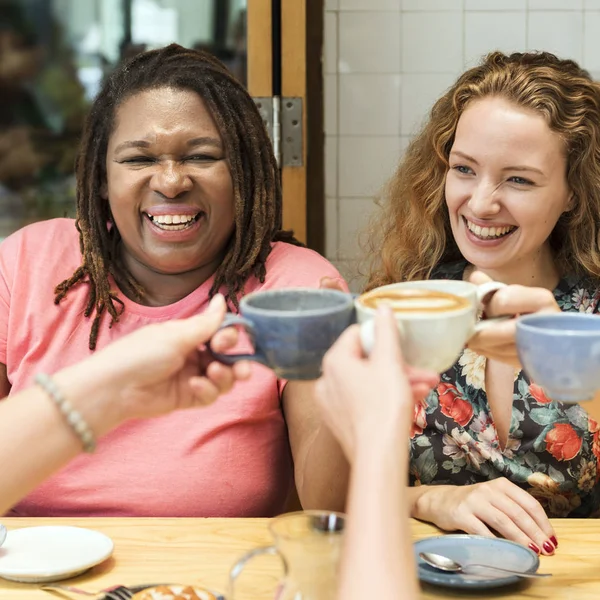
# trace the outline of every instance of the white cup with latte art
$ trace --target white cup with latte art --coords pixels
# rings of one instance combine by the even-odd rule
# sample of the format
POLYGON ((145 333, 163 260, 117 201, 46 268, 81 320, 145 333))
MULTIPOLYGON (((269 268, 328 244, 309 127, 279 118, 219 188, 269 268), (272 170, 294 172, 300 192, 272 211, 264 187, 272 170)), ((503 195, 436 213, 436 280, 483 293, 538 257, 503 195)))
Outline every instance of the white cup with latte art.
POLYGON ((453 280, 423 280, 392 284, 376 288, 359 296, 355 302, 358 321, 361 325, 361 340, 366 354, 372 350, 374 339, 374 318, 378 305, 385 304, 390 306, 398 324, 403 354, 407 364, 441 373, 450 368, 455 362, 468 341, 477 331, 487 326, 486 321, 477 322, 480 308, 485 297, 503 287, 501 282, 490 282, 478 286, 465 281, 453 280))

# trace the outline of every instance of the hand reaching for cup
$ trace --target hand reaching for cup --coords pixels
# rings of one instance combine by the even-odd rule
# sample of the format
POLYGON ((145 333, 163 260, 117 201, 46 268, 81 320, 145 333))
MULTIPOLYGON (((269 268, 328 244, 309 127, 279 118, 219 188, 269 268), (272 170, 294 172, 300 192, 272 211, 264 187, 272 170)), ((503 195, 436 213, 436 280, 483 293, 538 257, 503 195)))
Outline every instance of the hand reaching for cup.
POLYGON ((237 342, 237 331, 230 329, 216 333, 226 312, 225 300, 221 295, 216 295, 205 312, 190 318, 149 325, 115 342, 78 365, 63 370, 54 376, 62 388, 72 385, 73 381, 87 380, 91 388, 97 383, 97 389, 103 392, 98 395, 112 399, 106 403, 116 422, 132 418, 153 417, 175 410, 198 407, 212 403, 221 394, 229 391, 237 380, 247 379, 251 373, 248 362, 240 362, 230 367, 213 360, 211 355, 200 346, 213 336, 212 344, 221 351, 231 348, 237 342))
POLYGON ((352 460, 357 445, 362 440, 369 441, 374 436, 381 435, 387 426, 395 428, 403 425, 406 429, 406 439, 412 419, 415 401, 420 401, 434 387, 438 380, 437 374, 421 370, 405 368, 402 358, 395 320, 390 310, 385 306, 378 311, 375 324, 376 330, 375 345, 369 357, 364 357, 358 327, 354 325, 347 329, 328 352, 323 361, 323 375, 317 383, 317 394, 325 422, 339 441, 347 457, 352 460))
MULTIPOLYGON (((468 347, 475 352, 488 358, 509 364, 516 367, 520 367, 515 341, 516 325, 516 317, 522 314, 536 313, 541 312, 550 313, 561 312, 551 291, 543 288, 529 287, 518 285, 509 285, 494 293, 485 304, 485 315, 490 318, 509 315, 515 317, 508 320, 497 323, 478 332, 469 340, 468 347)), ((469 278, 470 282, 480 285, 492 280, 482 272, 474 271, 469 278)))

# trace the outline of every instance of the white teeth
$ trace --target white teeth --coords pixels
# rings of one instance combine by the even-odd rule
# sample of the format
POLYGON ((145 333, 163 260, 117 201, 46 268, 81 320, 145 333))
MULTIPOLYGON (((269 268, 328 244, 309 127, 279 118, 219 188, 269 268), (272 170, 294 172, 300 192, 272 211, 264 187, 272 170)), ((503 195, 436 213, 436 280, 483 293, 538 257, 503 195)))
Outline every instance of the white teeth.
POLYGON ((160 215, 154 216, 148 213, 148 215, 152 220, 155 223, 153 224, 174 226, 169 229, 178 229, 175 225, 183 224, 186 225, 190 223, 195 219, 197 215, 160 215))
POLYGON ((501 237, 511 232, 516 228, 515 226, 495 227, 481 227, 465 219, 468 229, 478 237, 485 239, 489 239, 501 237))

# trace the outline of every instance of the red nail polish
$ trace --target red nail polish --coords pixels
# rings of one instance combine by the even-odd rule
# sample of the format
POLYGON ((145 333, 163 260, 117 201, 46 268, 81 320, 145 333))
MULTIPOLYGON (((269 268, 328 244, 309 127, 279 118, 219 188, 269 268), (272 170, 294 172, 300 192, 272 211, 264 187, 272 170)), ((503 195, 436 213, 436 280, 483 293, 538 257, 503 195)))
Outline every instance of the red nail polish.
POLYGON ((549 542, 551 541, 545 541, 543 544, 543 548, 547 553, 552 554, 553 554, 555 549, 553 545, 549 542))
POLYGON ((556 537, 551 535, 550 540, 555 547, 556 549, 558 546, 558 542, 556 537))
POLYGON ((529 548, 537 554, 539 555, 540 554, 540 550, 535 544, 531 543, 528 546, 529 548))

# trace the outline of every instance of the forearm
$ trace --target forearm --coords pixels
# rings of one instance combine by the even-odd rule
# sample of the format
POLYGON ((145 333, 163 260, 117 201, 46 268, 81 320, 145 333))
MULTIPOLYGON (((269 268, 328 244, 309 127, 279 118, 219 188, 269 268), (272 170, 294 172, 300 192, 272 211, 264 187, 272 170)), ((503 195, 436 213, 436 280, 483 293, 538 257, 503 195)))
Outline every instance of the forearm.
POLYGON ((345 510, 346 500, 350 475, 350 468, 347 460, 339 444, 331 432, 325 425, 321 425, 308 449, 302 464, 296 466, 296 479, 300 501, 304 510, 315 509, 341 511, 345 510))
MULTIPOLYGON (((46 478, 82 451, 82 444, 54 403, 40 387, 34 386, 0 402, 0 491, 0 515, 4 513, 46 478)), ((106 386, 94 381, 93 376, 85 367, 63 370, 54 377, 56 384, 75 409, 80 412, 96 436, 102 435, 118 422, 118 417, 107 410, 104 400, 107 390, 106 386)))
POLYGON ((345 545, 341 571, 339 598, 345 600, 362 600, 366 598, 376 598, 380 600, 412 600, 417 598, 418 586, 416 578, 409 521, 409 489, 406 485, 408 455, 404 438, 389 441, 377 439, 359 448, 352 472, 348 509, 348 524, 345 536, 345 545))

